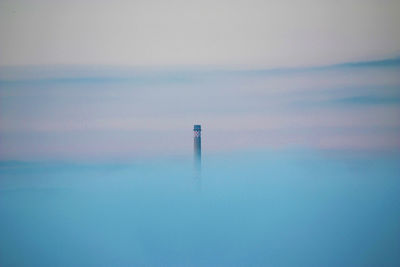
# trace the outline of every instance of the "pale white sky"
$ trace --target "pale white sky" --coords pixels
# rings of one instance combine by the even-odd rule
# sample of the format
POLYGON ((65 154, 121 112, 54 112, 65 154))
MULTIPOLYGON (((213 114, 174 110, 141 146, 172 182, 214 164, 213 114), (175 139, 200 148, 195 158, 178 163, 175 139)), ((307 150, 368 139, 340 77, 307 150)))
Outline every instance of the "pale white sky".
POLYGON ((330 1, 312 0, 306 1, 224 0, 204 0, 200 1, 184 0, 109 1, 73 0, 68 1, 52 0, 0 0, 0 65, 53 64, 86 64, 146 66, 168 66, 185 65, 270 67, 316 65, 382 58, 400 55, 400 1, 375 1, 367 0, 345 1, 330 1))

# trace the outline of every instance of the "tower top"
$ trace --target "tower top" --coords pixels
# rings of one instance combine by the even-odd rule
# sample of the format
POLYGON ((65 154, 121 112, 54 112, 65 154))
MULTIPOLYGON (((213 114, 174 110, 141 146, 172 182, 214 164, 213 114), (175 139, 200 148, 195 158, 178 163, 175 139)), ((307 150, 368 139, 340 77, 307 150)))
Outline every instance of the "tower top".
POLYGON ((201 125, 194 125, 194 129, 192 130, 197 131, 201 131, 201 125))

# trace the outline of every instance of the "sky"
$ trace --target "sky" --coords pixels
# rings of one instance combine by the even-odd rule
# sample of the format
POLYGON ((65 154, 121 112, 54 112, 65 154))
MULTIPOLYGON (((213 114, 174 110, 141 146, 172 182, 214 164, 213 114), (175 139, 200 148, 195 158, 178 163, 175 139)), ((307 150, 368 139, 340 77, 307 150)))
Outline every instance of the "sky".
POLYGON ((397 151, 400 147, 400 54, 399 1, 116 1, 0 1, 0 153, 1 160, 70 159, 121 159, 159 155, 190 155, 192 148, 192 124, 203 124, 203 150, 207 153, 233 150, 302 148, 313 149, 379 151, 397 151))
POLYGON ((41 0, 0 0, 0 65, 36 65, 67 64, 149 66, 194 65, 245 68, 264 68, 334 64, 351 61, 360 61, 385 58, 398 56, 400 52, 399 1, 376 1, 366 0, 344 1, 322 1, 318 0, 300 1, 223 0, 187 1, 174 0, 170 1, 153 0, 147 1, 121 1, 89 0, 85 1, 41 0))

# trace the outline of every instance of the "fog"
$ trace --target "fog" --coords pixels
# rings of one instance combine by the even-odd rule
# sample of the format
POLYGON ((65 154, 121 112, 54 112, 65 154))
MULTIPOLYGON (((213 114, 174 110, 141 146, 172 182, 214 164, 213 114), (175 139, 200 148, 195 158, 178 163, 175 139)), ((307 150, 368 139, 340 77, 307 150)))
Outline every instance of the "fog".
POLYGON ((191 158, 181 157, 140 160, 122 163, 85 164, 81 163, 43 163, 3 162, 0 167, 0 237, 0 266, 130 266, 134 265, 159 266, 261 265, 280 266, 359 266, 372 265, 399 266, 400 235, 399 154, 361 154, 346 152, 322 152, 306 150, 288 150, 284 151, 258 150, 203 155, 201 183, 195 179, 191 158))
POLYGON ((209 1, 155 0, 82 1, 72 0, 0 0, 0 266, 321 266, 400 266, 400 34, 399 19, 400 1, 355 0, 351 1, 321 0, 294 1, 226 0, 209 1), (201 125, 202 159, 193 163, 193 125, 201 125))
POLYGON ((398 151, 400 147, 399 133, 400 129, 400 59, 394 59, 308 68, 243 70, 199 68, 138 68, 99 66, 9 67, 0 69, 0 159, 5 160, 122 160, 147 157, 177 155, 192 155, 192 124, 203 124, 204 148, 209 152, 221 152, 233 150, 265 148, 297 148, 381 151, 398 151))

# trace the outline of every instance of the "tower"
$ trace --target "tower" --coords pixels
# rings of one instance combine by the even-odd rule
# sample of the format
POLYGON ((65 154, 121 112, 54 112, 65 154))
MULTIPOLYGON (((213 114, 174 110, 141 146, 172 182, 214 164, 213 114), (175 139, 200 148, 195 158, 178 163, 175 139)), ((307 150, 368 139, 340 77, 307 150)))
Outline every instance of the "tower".
POLYGON ((194 161, 196 168, 200 170, 201 166, 201 125, 194 125, 194 130, 193 128, 194 134, 194 161))
POLYGON ((195 187, 198 192, 202 191, 201 190, 201 125, 194 125, 193 132, 194 130, 194 177, 195 187))

